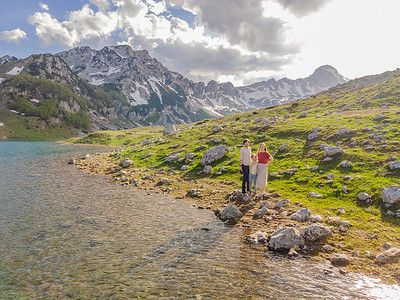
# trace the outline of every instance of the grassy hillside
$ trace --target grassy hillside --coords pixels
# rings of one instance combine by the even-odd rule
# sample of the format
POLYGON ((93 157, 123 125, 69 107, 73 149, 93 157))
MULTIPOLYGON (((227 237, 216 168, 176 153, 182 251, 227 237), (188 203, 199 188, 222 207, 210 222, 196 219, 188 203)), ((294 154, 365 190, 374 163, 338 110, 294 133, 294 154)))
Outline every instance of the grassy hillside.
MULTIPOLYGON (((193 199, 202 205, 215 209, 227 206, 226 193, 240 188, 241 177, 238 171, 239 149, 244 138, 250 138, 252 147, 256 147, 264 141, 276 160, 269 168, 269 192, 278 193, 276 197, 289 199, 292 204, 291 209, 296 210, 301 206, 310 208, 312 214, 320 214, 326 223, 328 217, 337 216, 353 225, 345 232, 335 231, 328 244, 352 257, 354 251, 359 251, 361 257, 352 259, 351 269, 370 273, 395 275, 396 263, 389 268, 376 264, 375 256, 383 250, 382 246, 386 241, 399 248, 400 220, 387 214, 388 209, 394 212, 400 207, 396 206, 388 208, 383 206, 381 196, 382 188, 391 185, 400 185, 400 174, 387 170, 388 157, 400 153, 399 139, 400 135, 400 78, 396 79, 355 91, 339 90, 328 92, 289 104, 191 124, 178 126, 179 133, 162 138, 161 129, 149 127, 119 132, 98 132, 73 141, 77 143, 94 143, 112 145, 123 145, 122 150, 102 159, 107 162, 108 172, 112 174, 112 170, 122 158, 128 157, 135 162, 135 166, 127 170, 126 176, 130 179, 135 178, 151 189, 158 186, 158 178, 168 175, 172 179, 169 190, 162 189, 178 197, 188 197, 189 189, 200 188, 202 197, 193 199), (220 143, 230 147, 230 152, 212 165, 213 171, 211 175, 202 174, 203 167, 200 162, 204 152, 220 143), (345 151, 328 162, 323 162, 324 151, 320 146, 325 143, 331 146, 337 145, 345 151), (179 150, 180 159, 187 153, 196 153, 195 158, 188 165, 188 170, 182 171, 181 167, 187 163, 182 159, 167 163, 166 157, 179 150), (371 201, 367 203, 358 200, 357 195, 362 192, 371 194, 371 201), (309 141, 308 136, 315 127, 320 127, 318 138, 309 141), (349 168, 341 168, 340 163, 346 159, 353 165, 349 168), (269 126, 263 126, 266 122, 253 123, 260 117, 268 120, 269 126), (343 135, 334 134, 345 127, 350 131, 343 135), (321 194, 323 198, 311 198, 309 192, 321 194), (215 132, 215 125, 223 126, 222 132, 215 132), (345 214, 339 214, 337 209, 345 209, 345 214), (279 149, 286 142, 286 149, 279 149), (290 175, 289 169, 297 169, 290 175), (363 255, 368 250, 372 255, 363 255), (217 137, 221 142, 213 142, 217 137), (312 167, 319 167, 315 172, 312 167)), ((261 221, 256 224, 252 221, 255 229, 264 230, 268 225, 261 221)), ((95 164, 86 164, 92 172, 98 172, 95 164)), ((330 254, 319 250, 318 254, 328 259, 330 254)), ((115 180, 122 180, 114 173, 115 180)))

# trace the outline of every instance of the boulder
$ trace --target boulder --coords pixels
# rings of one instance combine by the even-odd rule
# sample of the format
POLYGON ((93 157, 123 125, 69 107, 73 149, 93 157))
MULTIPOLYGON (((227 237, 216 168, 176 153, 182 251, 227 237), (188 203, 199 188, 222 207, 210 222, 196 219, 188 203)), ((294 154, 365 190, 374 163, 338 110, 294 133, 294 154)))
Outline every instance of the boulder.
POLYGON ((332 234, 332 232, 329 228, 329 227, 319 224, 312 224, 301 229, 301 235, 304 239, 306 243, 311 243, 313 242, 325 240, 326 238, 332 234))
POLYGON ((382 201, 385 203, 390 205, 400 202, 400 186, 394 185, 392 185, 385 188, 385 186, 382 190, 382 201))
POLYGON ((226 154, 229 152, 229 148, 224 145, 221 144, 205 152, 200 163, 204 166, 207 165, 208 165, 220 159, 226 154))
POLYGON ((309 208, 304 208, 302 209, 301 209, 290 216, 290 219, 295 220, 300 222, 304 222, 308 220, 310 216, 310 212, 309 208))
POLYGON ((344 152, 340 147, 334 146, 329 146, 324 149, 324 157, 331 157, 344 152))
POLYGON ((223 221, 232 221, 235 223, 241 218, 242 214, 236 205, 232 204, 225 208, 219 216, 219 218, 223 221))
POLYGON ((134 163, 133 161, 127 158, 122 159, 119 163, 119 165, 123 167, 124 168, 126 168, 130 166, 134 163))
POLYGON ((301 236, 300 232, 296 229, 292 227, 286 227, 279 229, 272 234, 269 240, 268 245, 268 249, 275 251, 288 251, 292 248, 300 248, 304 246, 304 240, 301 236))
POLYGON ((334 254, 331 259, 331 261, 332 265, 337 266, 347 266, 349 264, 349 260, 346 254, 334 254))
POLYGON ((221 131, 222 131, 222 127, 218 125, 215 125, 214 130, 215 133, 217 133, 221 131))
POLYGON ((318 138, 319 138, 320 135, 319 135, 317 131, 312 131, 308 136, 307 138, 309 141, 314 140, 318 138))
POLYGON ((286 142, 280 146, 279 151, 284 151, 288 145, 288 143, 286 142))
POLYGON ((274 213, 275 212, 265 207, 264 207, 258 210, 254 213, 254 218, 261 218, 261 217, 266 215, 270 215, 274 213))
POLYGON ((384 252, 384 255, 387 257, 389 261, 397 261, 400 257, 400 249, 396 248, 390 248, 384 252))
POLYGON ((340 165, 341 168, 348 168, 352 167, 352 165, 349 161, 345 160, 341 162, 340 165))
POLYGON ((203 172, 205 174, 211 174, 213 170, 212 166, 207 165, 207 166, 204 167, 203 172))
POLYGON ((167 124, 164 128, 163 133, 164 135, 168 135, 176 133, 176 129, 174 125, 172 124, 167 124))
POLYGON ((180 155, 178 154, 172 154, 170 155, 166 158, 167 163, 168 162, 171 162, 176 160, 179 159, 180 155))
POLYGON ((400 161, 389 161, 389 163, 387 165, 388 168, 393 171, 400 170, 400 161))
POLYGON ((310 192, 309 195, 310 197, 315 198, 323 198, 323 196, 324 195, 320 194, 314 192, 310 192))
POLYGON ((253 121, 253 125, 254 124, 267 121, 266 119, 262 117, 259 117, 253 121))
POLYGON ((315 223, 319 223, 323 221, 323 220, 322 216, 321 216, 317 214, 318 215, 311 215, 309 219, 310 222, 315 223))
POLYGON ((68 160, 68 164, 75 164, 76 163, 76 159, 75 158, 71 158, 68 160))
POLYGON ((368 193, 362 192, 363 193, 359 193, 357 196, 360 201, 366 201, 370 199, 371 197, 368 193))
POLYGON ((275 204, 275 208, 278 208, 285 207, 287 203, 290 203, 290 200, 286 199, 283 199, 279 201, 275 204))
POLYGON ((258 231, 246 237, 246 241, 252 244, 257 244, 261 243, 263 244, 267 243, 268 239, 268 234, 265 232, 258 231))
POLYGON ((187 163, 188 162, 189 162, 193 160, 193 158, 197 155, 194 153, 186 153, 184 156, 184 157, 187 163))

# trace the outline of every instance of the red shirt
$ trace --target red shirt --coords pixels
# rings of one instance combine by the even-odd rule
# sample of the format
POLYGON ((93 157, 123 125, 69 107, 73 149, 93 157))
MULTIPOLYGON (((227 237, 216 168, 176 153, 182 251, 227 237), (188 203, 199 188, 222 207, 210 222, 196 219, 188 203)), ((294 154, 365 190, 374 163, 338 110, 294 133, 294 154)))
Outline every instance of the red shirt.
POLYGON ((258 163, 264 164, 268 164, 267 163, 269 159, 270 155, 268 152, 258 152, 258 163))

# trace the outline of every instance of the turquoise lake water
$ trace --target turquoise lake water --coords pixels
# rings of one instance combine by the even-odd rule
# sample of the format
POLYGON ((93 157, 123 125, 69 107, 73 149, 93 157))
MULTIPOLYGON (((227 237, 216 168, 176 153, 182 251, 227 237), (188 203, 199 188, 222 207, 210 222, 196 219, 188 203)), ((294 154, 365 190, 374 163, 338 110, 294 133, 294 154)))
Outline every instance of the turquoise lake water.
POLYGON ((112 184, 105 177, 86 174, 67 162, 70 157, 78 157, 106 150, 102 148, 83 146, 68 146, 47 142, 0 142, 0 299, 230 299, 357 299, 392 299, 400 294, 400 287, 381 285, 377 281, 359 275, 331 276, 326 273, 332 267, 326 262, 318 262, 304 258, 290 259, 264 250, 262 246, 250 246, 242 242, 242 228, 227 227, 215 217, 212 211, 197 209, 189 202, 162 195, 151 195, 134 187, 112 184))

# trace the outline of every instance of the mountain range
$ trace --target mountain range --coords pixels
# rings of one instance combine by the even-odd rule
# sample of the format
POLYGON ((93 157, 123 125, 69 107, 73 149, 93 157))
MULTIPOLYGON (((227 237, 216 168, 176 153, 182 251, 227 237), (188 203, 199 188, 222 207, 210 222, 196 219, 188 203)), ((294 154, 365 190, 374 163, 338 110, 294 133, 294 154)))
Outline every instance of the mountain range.
POLYGON ((0 110, 11 111, 16 114, 38 118, 37 122, 41 122, 40 127, 64 125, 86 130, 119 129, 148 125, 159 125, 195 122, 207 118, 217 117, 234 113, 252 110, 263 107, 273 106, 305 98, 347 81, 336 69, 327 65, 319 67, 311 76, 302 79, 292 80, 285 78, 278 80, 272 79, 236 88, 231 82, 219 83, 213 80, 206 83, 193 81, 176 72, 170 71, 156 59, 151 57, 146 50, 134 51, 129 45, 118 45, 96 50, 86 47, 80 47, 55 54, 37 54, 24 59, 19 59, 8 55, 0 58, 0 110))

